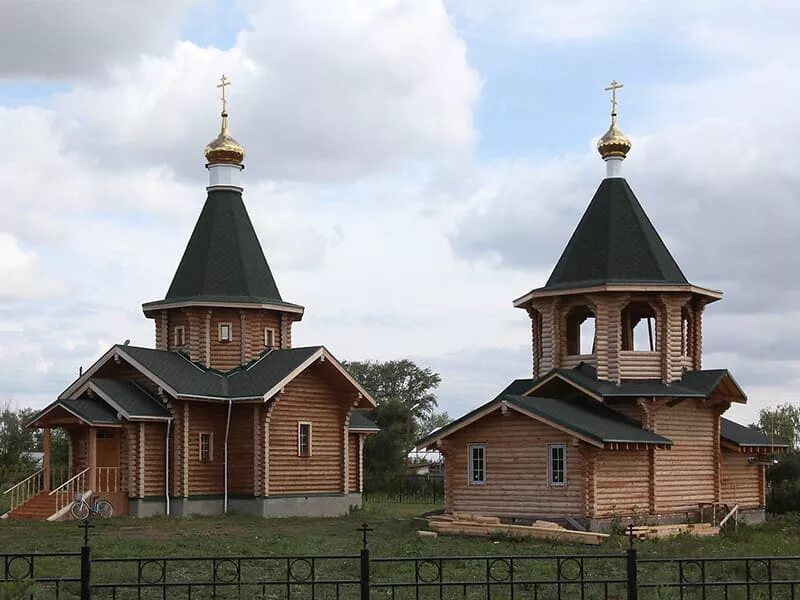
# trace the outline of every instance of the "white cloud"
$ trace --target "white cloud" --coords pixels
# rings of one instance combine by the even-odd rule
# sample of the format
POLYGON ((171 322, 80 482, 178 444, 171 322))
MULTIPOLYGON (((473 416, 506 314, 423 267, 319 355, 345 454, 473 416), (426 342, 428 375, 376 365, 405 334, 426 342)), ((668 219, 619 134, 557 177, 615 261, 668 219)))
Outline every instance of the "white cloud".
POLYGON ((201 149, 215 135, 219 120, 216 79, 223 71, 234 81, 229 91, 232 135, 239 137, 248 151, 247 165, 251 178, 268 177, 320 180, 360 176, 410 161, 455 162, 468 159, 475 139, 472 113, 481 85, 478 75, 467 63, 465 46, 455 32, 441 3, 425 0, 359 3, 340 0, 333 2, 274 2, 262 4, 231 50, 198 47, 189 42, 177 43, 168 55, 141 57, 133 68, 113 70, 110 81, 87 83, 61 96, 57 108, 80 123, 69 138, 70 146, 110 164, 169 164, 185 175, 196 172, 202 163, 201 149))
POLYGON ((139 0, 132 2, 125 0, 58 0, 53 2, 34 0, 3 0, 3 17, 0 21, 0 79, 13 77, 60 80, 101 74, 109 67, 146 51, 152 52, 169 46, 190 0, 139 0))

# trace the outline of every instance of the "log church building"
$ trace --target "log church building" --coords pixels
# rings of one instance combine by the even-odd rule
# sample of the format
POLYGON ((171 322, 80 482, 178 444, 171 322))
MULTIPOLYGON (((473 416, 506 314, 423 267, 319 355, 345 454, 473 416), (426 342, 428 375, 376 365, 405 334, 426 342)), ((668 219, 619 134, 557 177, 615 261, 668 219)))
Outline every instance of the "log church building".
POLYGON ((365 437, 378 429, 360 411, 374 408, 376 402, 324 346, 292 347, 292 328, 304 315, 304 307, 282 299, 243 201, 239 178, 244 166, 244 149, 229 135, 225 91, 228 80, 222 76, 222 131, 205 149, 209 179, 207 198, 165 298, 143 304, 143 314, 154 322, 155 348, 114 345, 35 418, 30 426, 44 429, 44 468, 19 488, 28 492, 12 496, 11 518, 62 518, 77 493, 111 498, 116 514, 147 515, 219 514, 231 510, 264 516, 336 516, 362 504, 365 437), (50 467, 50 430, 63 427, 69 438, 69 473, 64 481, 54 481, 50 467))
POLYGON ((575 522, 592 529, 606 528, 613 520, 649 522, 691 522, 708 509, 734 510, 745 519, 758 521, 764 518, 766 457, 787 447, 723 417, 733 403, 746 403, 747 396, 727 369, 703 370, 703 319, 708 306, 720 300, 723 293, 689 283, 620 172, 632 144, 617 127, 616 82, 612 82, 611 126, 597 144, 607 172, 545 285, 517 298, 513 305, 529 314, 532 331, 533 377, 514 381, 495 398, 420 441, 417 447, 440 450, 444 457, 446 512, 468 512, 494 516, 537 518, 575 522))

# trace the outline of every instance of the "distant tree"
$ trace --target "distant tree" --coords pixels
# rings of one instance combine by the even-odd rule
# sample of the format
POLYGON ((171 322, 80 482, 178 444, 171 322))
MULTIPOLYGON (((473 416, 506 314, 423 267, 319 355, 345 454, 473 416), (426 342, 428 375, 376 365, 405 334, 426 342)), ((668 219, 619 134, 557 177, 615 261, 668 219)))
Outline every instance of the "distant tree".
POLYGON ((800 407, 786 403, 773 408, 760 409, 758 423, 750 425, 754 428, 757 429, 776 441, 789 444, 794 451, 800 450, 800 407))
POLYGON ((29 409, 17 410, 12 410, 10 401, 5 401, 0 408, 0 466, 9 468, 20 464, 26 461, 25 454, 36 449, 36 436, 34 431, 24 427, 35 412, 29 409))
POLYGON ((426 436, 432 432, 449 424, 452 420, 447 412, 433 412, 428 416, 419 420, 418 427, 419 437, 426 436))
POLYGON ((420 367, 408 359, 389 361, 349 361, 342 364, 371 393, 378 405, 372 416, 381 429, 379 433, 368 437, 366 443, 366 473, 369 487, 381 487, 383 483, 404 474, 407 453, 413 448, 415 440, 426 432, 429 427, 436 428, 443 418, 447 420, 446 414, 437 412, 438 403, 434 391, 440 385, 441 377, 430 369, 420 367))

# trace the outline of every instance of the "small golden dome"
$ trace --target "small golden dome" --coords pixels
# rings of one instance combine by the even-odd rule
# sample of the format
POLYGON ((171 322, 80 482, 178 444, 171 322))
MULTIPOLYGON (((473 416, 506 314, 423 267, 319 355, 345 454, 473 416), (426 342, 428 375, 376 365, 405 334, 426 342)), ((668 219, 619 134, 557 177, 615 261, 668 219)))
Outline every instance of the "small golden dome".
POLYGON ((612 114, 612 121, 610 126, 606 133, 599 139, 597 146, 598 151, 603 159, 612 158, 620 158, 624 159, 631 148, 631 140, 617 128, 616 121, 616 114, 612 114))
POLYGON ((205 147, 204 153, 207 161, 210 164, 224 163, 242 165, 245 155, 244 148, 233 138, 228 133, 227 121, 228 113, 222 112, 222 126, 219 135, 205 147))

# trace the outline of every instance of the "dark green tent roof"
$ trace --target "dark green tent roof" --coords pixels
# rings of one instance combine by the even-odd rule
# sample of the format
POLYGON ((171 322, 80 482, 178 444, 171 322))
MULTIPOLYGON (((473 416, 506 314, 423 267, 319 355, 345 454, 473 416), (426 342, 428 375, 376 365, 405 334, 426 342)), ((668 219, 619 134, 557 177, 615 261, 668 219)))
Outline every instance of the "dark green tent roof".
POLYGON ((240 192, 232 190, 213 190, 209 193, 164 301, 145 304, 145 308, 156 308, 159 304, 194 301, 275 304, 298 308, 298 306, 283 301, 243 202, 240 192))
POLYGON ((133 381, 127 381, 103 378, 93 378, 89 380, 106 396, 123 410, 125 416, 131 418, 167 418, 171 416, 165 405, 133 381))
POLYGON ((740 447, 768 447, 785 448, 789 446, 781 440, 773 440, 762 432, 739 424, 723 417, 720 417, 720 430, 722 439, 740 447))
POLYGON ((607 284, 665 284, 688 285, 687 280, 639 203, 625 179, 621 178, 606 178, 600 185, 561 256, 543 290, 576 288, 607 284))

